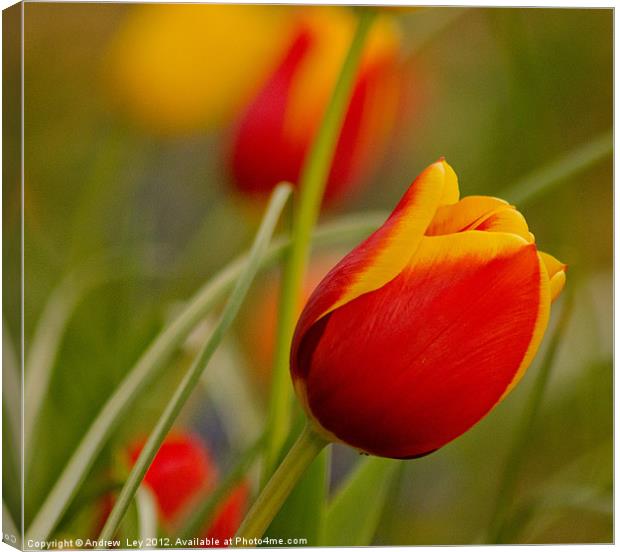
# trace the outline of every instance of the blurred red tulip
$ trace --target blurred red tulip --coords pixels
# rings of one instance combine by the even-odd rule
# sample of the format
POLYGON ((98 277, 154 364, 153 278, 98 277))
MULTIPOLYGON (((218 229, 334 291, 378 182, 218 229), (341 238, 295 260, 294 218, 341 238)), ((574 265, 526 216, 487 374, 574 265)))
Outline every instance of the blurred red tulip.
POLYGON ((565 266, 549 255, 538 252, 524 217, 512 206, 497 198, 474 196, 460 200, 457 179, 451 167, 442 160, 428 167, 413 183, 384 225, 337 264, 314 291, 298 321, 291 352, 291 371, 295 389, 310 418, 326 436, 377 456, 405 458, 427 455, 462 434, 493 408, 520 380, 535 355, 547 325, 551 301, 560 293, 565 281, 565 266))
MULTIPOLYGON (((299 14, 288 46, 277 68, 266 80, 261 90, 253 99, 239 121, 233 140, 230 162, 234 184, 245 195, 264 198, 281 180, 297 183, 304 160, 316 133, 355 29, 356 16, 346 8, 312 7, 299 14)), ((399 37, 391 21, 384 17, 376 22, 369 38, 337 145, 325 192, 325 203, 331 203, 350 193, 377 165, 386 147, 389 135, 395 121, 399 97, 400 83, 397 65, 399 37)))
MULTIPOLYGON (((144 483, 151 489, 157 501, 162 521, 167 524, 176 522, 179 516, 185 513, 216 484, 218 476, 216 467, 205 445, 198 437, 185 433, 176 433, 168 436, 159 450, 144 479, 144 483)), ((245 511, 249 493, 249 488, 246 482, 241 482, 218 508, 212 523, 205 527, 199 536, 219 539, 222 546, 224 539, 233 537, 245 511)), ((132 445, 128 451, 129 459, 132 464, 136 461, 145 442, 141 441, 132 445)))
MULTIPOLYGON (((144 481, 155 494, 162 518, 167 521, 172 521, 184 508, 203 492, 214 486, 217 478, 217 470, 205 446, 197 437, 187 434, 172 434, 165 440, 145 476, 144 481)), ((132 465, 137 459, 145 443, 139 442, 129 448, 129 458, 132 465)))

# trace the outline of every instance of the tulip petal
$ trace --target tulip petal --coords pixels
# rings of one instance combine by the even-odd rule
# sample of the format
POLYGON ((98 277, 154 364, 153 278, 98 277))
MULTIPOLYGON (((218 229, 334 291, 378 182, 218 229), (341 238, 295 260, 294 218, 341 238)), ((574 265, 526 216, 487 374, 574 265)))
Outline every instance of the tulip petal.
POLYGON ((550 293, 552 303, 559 296, 566 282, 566 273, 567 265, 559 261, 548 253, 543 252, 539 252, 539 256, 547 271, 549 277, 550 293))
POLYGON ((454 204, 459 201, 460 193, 458 183, 458 178, 452 167, 442 158, 441 158, 439 162, 445 172, 444 177, 444 186, 442 195, 439 206, 454 204))
POLYGON ((519 211, 509 206, 501 207, 484 217, 469 229, 493 232, 500 232, 511 233, 521 237, 530 243, 534 243, 534 236, 529 230, 527 223, 523 215, 519 211))
MULTIPOLYGON (((516 383, 525 371, 538 347, 548 321, 550 300, 547 273, 534 245, 510 233, 468 231, 444 236, 424 237, 408 266, 384 286, 342 305, 295 336, 291 361, 293 380, 305 408, 325 432, 350 445, 373 454, 399 458, 419 456, 437 449, 467 430, 491 409, 516 383)), ((322 283, 314 294, 319 298, 330 292, 331 278, 322 283)))
POLYGON ((461 232, 468 230, 480 230, 492 232, 501 232, 517 234, 530 243, 534 242, 534 236, 529 231, 527 223, 523 216, 515 207, 500 199, 486 196, 469 196, 454 204, 440 207, 437 211, 433 220, 427 229, 426 235, 442 235, 461 232))
POLYGON ((458 185, 454 171, 443 159, 431 165, 418 176, 403 196, 393 212, 382 226, 340 261, 327 275, 320 285, 322 292, 311 296, 299 322, 297 332, 301 334, 311 325, 330 312, 365 293, 378 289, 394 278, 406 267, 419 244, 438 207, 443 203, 458 199, 458 185))
POLYGON ((468 196, 451 205, 445 205, 438 208, 432 221, 426 231, 426 235, 441 235, 460 232, 469 228, 478 221, 500 207, 509 207, 508 203, 501 199, 485 196, 468 196))

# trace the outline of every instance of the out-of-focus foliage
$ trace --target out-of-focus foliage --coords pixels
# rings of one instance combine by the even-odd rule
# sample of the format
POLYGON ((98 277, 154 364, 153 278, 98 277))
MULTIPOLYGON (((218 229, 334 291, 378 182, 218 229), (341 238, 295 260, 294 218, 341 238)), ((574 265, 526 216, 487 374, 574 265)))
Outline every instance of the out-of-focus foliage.
MULTIPOLYGON (((198 286, 248 245, 257 225, 253 206, 233 194, 226 163, 236 110, 249 98, 266 60, 283 45, 279 28, 295 7, 237 7, 224 10, 238 28, 233 36, 203 11, 212 7, 29 3, 25 5, 25 327, 26 351, 51 293, 69 273, 94 262, 107 262, 118 276, 85 291, 65 326, 38 426, 34 434, 26 483, 26 525, 31 520, 91 421, 146 346, 198 286), (238 38, 246 39, 258 61, 249 63, 238 38), (209 60, 217 63, 209 74, 201 66, 209 60), (136 58, 148 60, 139 74, 136 58), (262 31, 249 31, 259 18, 262 31)), ((363 192, 351 202, 338 206, 341 212, 390 209, 418 170, 443 154, 458 171, 462 192, 502 196, 502 191, 528 173, 610 129, 612 117, 612 11, 568 9, 440 9, 394 11, 402 42, 403 81, 407 83, 397 127, 390 137, 391 147, 363 192)), ((521 206, 539 245, 569 264, 569 285, 575 287, 575 312, 557 357, 539 417, 528 445, 509 519, 508 543, 609 542, 612 538, 612 333, 612 165, 610 157, 521 206)), ((390 487, 373 543, 386 544, 448 544, 484 541, 501 472, 538 366, 536 361, 516 391, 471 431, 433 455, 401 464, 390 487)), ((58 527, 58 534, 83 537, 94 515, 116 455, 138 436, 150 430, 171 390, 187 368, 194 348, 190 342, 123 420, 58 527)), ((195 393, 178 423, 205 435, 222 470, 233 464, 242 444, 231 436, 226 422, 242 412, 232 386, 220 385, 226 400, 213 400, 217 383, 195 393)), ((247 384, 259 397, 255 368, 265 377, 267 366, 254 367, 263 354, 252 349, 264 336, 253 297, 227 343, 226 362, 237 360, 247 384)), ((336 490, 358 458, 354 452, 334 446, 330 488, 336 490)), ((8 335, 19 336, 17 303, 4 303, 8 335)), ((5 78, 18 78, 19 63, 5 65, 5 78)), ((4 231, 18 232, 19 217, 8 217, 4 231)), ((20 203, 8 190, 4 201, 20 203)))

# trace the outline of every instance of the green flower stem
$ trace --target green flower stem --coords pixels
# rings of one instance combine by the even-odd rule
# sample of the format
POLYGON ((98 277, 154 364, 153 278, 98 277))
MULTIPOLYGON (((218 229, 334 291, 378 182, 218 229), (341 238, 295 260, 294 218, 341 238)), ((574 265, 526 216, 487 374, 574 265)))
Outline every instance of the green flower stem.
MULTIPOLYGON (((146 387, 161 371, 170 355, 180 346, 200 320, 224 298, 239 277, 247 261, 247 254, 243 254, 224 268, 207 282, 188 302, 182 312, 158 335, 132 368, 103 407, 80 442, 28 528, 27 538, 47 539, 56 526, 93 464, 98 454, 124 415, 146 387)), ((386 217, 387 213, 379 212, 344 217, 331 224, 318 228, 314 235, 313 242, 317 247, 358 241, 376 229, 386 217)), ((281 260, 290 246, 289 238, 279 238, 269 247, 261 261, 261 269, 271 267, 281 260)))
POLYGON ((100 539, 108 540, 113 537, 145 475, 166 436, 197 384, 210 359, 239 311, 252 282, 258 271, 260 261, 266 250, 283 208, 289 198, 292 189, 289 185, 281 184, 273 192, 265 215, 256 236, 245 267, 238 279, 217 325, 202 351, 195 360, 177 388, 155 426, 132 469, 108 518, 100 534, 100 539))
POLYGON ((316 433, 308 422, 302 432, 251 508, 236 534, 234 546, 253 546, 252 540, 262 537, 264 533, 299 480, 313 461, 328 443, 325 439, 316 433))
POLYGON ((556 185, 573 176, 583 171, 612 154, 613 150, 613 134, 610 130, 585 143, 556 159, 551 163, 536 170, 504 191, 499 195, 516 204, 523 204, 543 195, 556 185))
POLYGON ((498 494, 489 527, 487 539, 487 543, 500 543, 504 531, 507 514, 513 499, 518 481, 519 471, 542 401, 543 396, 551 373, 558 347, 562 339, 571 316, 573 304, 573 297, 571 291, 566 296, 564 304, 533 387, 527 406, 523 411, 523 417, 517 430, 517 435, 510 452, 500 481, 498 494))
POLYGON ((276 335, 276 339, 263 468, 263 481, 267 480, 271 474, 290 427, 292 390, 288 376, 289 352, 297 315, 300 295, 310 249, 311 237, 318 215, 326 182, 332 162, 336 145, 350 99, 364 44, 374 18, 374 9, 359 9, 360 17, 357 28, 313 145, 308 155, 300 177, 298 202, 295 209, 292 232, 292 243, 284 269, 276 335))

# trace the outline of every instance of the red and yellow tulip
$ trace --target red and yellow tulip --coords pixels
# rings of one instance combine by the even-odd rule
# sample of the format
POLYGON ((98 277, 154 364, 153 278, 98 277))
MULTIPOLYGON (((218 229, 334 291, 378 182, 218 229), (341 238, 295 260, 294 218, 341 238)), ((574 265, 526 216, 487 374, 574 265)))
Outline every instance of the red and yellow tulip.
POLYGON ((291 352, 291 371, 295 390, 314 425, 325 436, 374 455, 397 458, 419 457, 434 451, 465 432, 491 410, 521 380, 539 346, 548 322, 550 305, 564 287, 566 266, 539 250, 523 216, 509 203, 493 197, 473 196, 460 199, 456 174, 443 159, 429 166, 417 177, 384 224, 333 268, 313 292, 298 321, 291 352))
MULTIPOLYGON (((151 489, 156 499, 162 521, 167 524, 174 524, 198 499, 215 486, 218 478, 217 469, 206 446, 198 437, 185 433, 177 433, 168 436, 159 450, 144 479, 144 483, 151 489)), ((233 536, 240 523, 244 514, 249 493, 248 485, 244 482, 234 489, 219 507, 211 524, 204 528, 202 536, 211 539, 218 538, 221 545, 224 540, 233 536)), ((131 464, 135 463, 142 449, 144 443, 140 441, 132 445, 128 451, 128 457, 131 464)))
MULTIPOLYGON (((242 114, 233 137, 230 159, 231 171, 236 188, 246 195, 264 197, 281 181, 297 182, 306 155, 317 131, 355 29, 356 16, 346 8, 312 7, 301 11, 293 22, 288 43, 274 71, 264 79, 262 87, 242 114)), ((376 20, 366 47, 336 148, 325 192, 325 202, 333 202, 346 194, 373 170, 384 150, 396 117, 399 100, 400 80, 397 68, 399 36, 392 21, 385 16, 376 20)))

